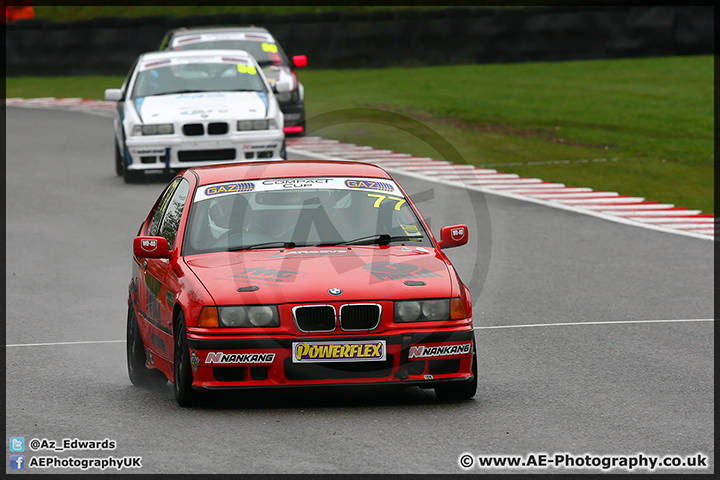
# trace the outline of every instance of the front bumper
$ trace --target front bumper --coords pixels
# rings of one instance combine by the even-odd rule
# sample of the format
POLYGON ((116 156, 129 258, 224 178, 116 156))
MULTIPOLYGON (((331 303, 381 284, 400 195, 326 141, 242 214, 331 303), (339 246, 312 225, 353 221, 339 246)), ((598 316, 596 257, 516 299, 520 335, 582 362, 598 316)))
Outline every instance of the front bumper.
POLYGON ((168 135, 127 137, 125 156, 128 170, 182 169, 212 164, 232 163, 261 160, 281 160, 285 134, 279 130, 268 130, 266 131, 252 131, 251 135, 242 133, 227 135, 222 138, 204 139, 189 139, 168 135))
POLYGON ((331 337, 219 337, 187 333, 193 371, 193 387, 201 389, 224 389, 327 385, 370 384, 387 384, 428 387, 450 381, 467 381, 473 379, 472 366, 474 338, 472 329, 437 332, 409 332, 396 335, 387 335, 331 337))

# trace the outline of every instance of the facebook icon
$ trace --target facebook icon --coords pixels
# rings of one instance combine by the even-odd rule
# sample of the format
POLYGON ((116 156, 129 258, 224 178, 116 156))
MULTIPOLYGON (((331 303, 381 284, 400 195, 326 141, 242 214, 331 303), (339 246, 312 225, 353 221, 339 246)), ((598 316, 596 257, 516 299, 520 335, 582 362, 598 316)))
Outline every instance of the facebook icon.
POLYGON ((11 470, 23 470, 24 468, 24 455, 11 455, 10 458, 10 465, 9 465, 11 470))

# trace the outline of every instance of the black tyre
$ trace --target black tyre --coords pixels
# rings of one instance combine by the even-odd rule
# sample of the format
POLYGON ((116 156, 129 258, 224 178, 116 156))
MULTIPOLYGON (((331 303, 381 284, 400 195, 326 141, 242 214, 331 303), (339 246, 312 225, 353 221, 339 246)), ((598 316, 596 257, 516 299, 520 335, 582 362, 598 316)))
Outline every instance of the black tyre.
POLYGON ((123 161, 123 173, 122 175, 125 182, 129 184, 139 182, 144 175, 143 171, 136 171, 128 169, 126 164, 123 161))
POLYGON ((477 355, 474 340, 472 345, 473 354, 472 361, 473 363, 472 368, 473 376, 472 380, 461 382, 451 382, 434 387, 435 392, 437 397, 442 400, 465 400, 474 397, 477 391, 478 378, 477 355))
POLYGON ((287 142, 283 141, 282 148, 280 154, 280 155, 283 160, 287 160, 287 152, 286 143, 287 142))
POLYGON ((184 315, 180 312, 176 322, 174 349, 174 392, 176 400, 180 406, 191 406, 197 403, 200 394, 192 388, 193 377, 191 367, 189 350, 184 315))
POLYGON ((122 151, 121 151, 118 143, 115 137, 115 171, 118 176, 123 176, 124 170, 124 163, 125 163, 122 151))
POLYGON ((167 380, 164 374, 158 370, 146 367, 146 356, 143 341, 140 332, 135 311, 131 304, 128 310, 126 343, 128 372, 130 380, 135 386, 144 386, 157 385, 167 380))

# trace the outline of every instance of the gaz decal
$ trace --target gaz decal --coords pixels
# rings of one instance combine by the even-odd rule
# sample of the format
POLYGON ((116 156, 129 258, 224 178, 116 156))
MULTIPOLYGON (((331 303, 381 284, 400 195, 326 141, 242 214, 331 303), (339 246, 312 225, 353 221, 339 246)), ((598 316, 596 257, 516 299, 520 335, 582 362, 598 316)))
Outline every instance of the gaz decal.
POLYGON ((249 192, 255 190, 255 184, 251 182, 240 182, 242 183, 237 183, 217 185, 210 186, 205 189, 205 195, 210 196, 228 193, 232 193, 249 192))
POLYGON ((207 364, 266 364, 273 363, 275 357, 275 353, 253 353, 231 354, 227 354, 223 352, 209 352, 206 357, 205 362, 207 364))
POLYGON ((368 194, 367 193, 368 197, 377 198, 377 199, 374 203, 373 208, 379 208, 382 203, 385 199, 396 202, 394 209, 397 211, 399 211, 401 207, 406 201, 405 199, 396 197, 389 196, 378 194, 368 194))
POLYGON ((335 342, 332 341, 322 342, 296 342, 292 344, 292 362, 297 363, 351 362, 370 361, 384 361, 386 358, 386 343, 383 339, 373 341, 335 342))
POLYGON ((465 355, 470 353, 471 349, 471 343, 465 343, 461 344, 457 344, 431 347, 429 347, 423 345, 415 346, 411 346, 409 350, 409 358, 416 358, 439 357, 446 356, 465 355))
POLYGON ((345 185, 350 188, 357 189, 363 189, 378 190, 388 192, 393 192, 395 188, 391 184, 383 182, 364 180, 353 179, 349 179, 345 181, 345 185))

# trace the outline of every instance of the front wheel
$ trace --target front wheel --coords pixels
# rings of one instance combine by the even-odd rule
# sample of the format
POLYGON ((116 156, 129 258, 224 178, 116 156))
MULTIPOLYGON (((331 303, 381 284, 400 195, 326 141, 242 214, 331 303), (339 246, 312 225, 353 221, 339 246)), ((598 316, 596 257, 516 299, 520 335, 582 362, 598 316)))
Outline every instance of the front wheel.
POLYGON ((184 315, 180 312, 177 319, 175 331, 174 352, 174 392, 176 400, 180 406, 191 406, 198 402, 198 392, 192 389, 193 376, 190 363, 190 359, 184 315))
POLYGON ((123 176, 124 170, 124 163, 125 163, 124 159, 123 154, 118 143, 117 138, 115 138, 115 171, 118 176, 123 176))
POLYGON ((473 349, 472 364, 472 370, 473 376, 472 380, 461 382, 450 382, 436 386, 434 389, 437 397, 442 400, 465 400, 474 397, 477 391, 478 378, 477 355, 475 344, 473 340, 472 351, 473 349))
POLYGON ((122 175, 125 182, 129 184, 139 182, 142 177, 144 176, 144 172, 135 170, 128 169, 127 164, 123 162, 123 173, 122 175))

